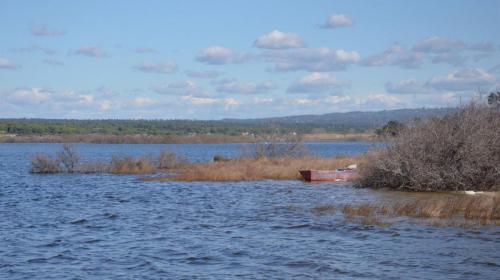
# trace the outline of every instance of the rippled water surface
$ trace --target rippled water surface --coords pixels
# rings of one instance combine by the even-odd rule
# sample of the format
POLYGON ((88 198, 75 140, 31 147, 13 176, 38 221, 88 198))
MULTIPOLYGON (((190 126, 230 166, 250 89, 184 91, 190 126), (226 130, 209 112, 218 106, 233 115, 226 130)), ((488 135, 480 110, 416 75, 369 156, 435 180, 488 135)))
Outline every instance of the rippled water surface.
MULTIPOLYGON (((141 182, 134 176, 94 175, 32 175, 28 173, 30 156, 37 152, 58 150, 59 144, 0 144, 0 279, 222 279, 229 278, 266 279, 309 279, 362 278, 375 279, 500 279, 500 227, 491 226, 475 229, 440 227, 404 219, 386 227, 361 225, 348 222, 339 214, 318 214, 311 210, 316 205, 387 199, 387 194, 334 183, 309 184, 298 181, 270 181, 223 183, 211 182, 141 182)), ((114 153, 148 154, 168 146, 195 161, 209 160, 215 153, 235 157, 240 145, 81 145, 77 147, 86 159, 107 158, 114 153)), ((371 145, 363 142, 308 143, 313 153, 325 156, 361 153, 371 145)))

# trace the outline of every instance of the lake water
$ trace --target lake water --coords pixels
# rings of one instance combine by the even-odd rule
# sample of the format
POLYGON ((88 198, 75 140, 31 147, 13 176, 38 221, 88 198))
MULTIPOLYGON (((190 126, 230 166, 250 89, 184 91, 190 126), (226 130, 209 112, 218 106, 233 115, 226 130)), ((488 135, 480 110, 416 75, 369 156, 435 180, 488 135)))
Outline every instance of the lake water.
MULTIPOLYGON (((51 152, 60 149, 58 144, 0 144, 0 279, 307 279, 500 279, 500 226, 490 226, 474 229, 433 226, 429 223, 402 218, 389 226, 361 225, 344 220, 341 214, 319 214, 312 211, 313 207, 324 204, 369 201, 391 197, 389 193, 355 188, 346 183, 310 184, 298 181, 269 181, 222 183, 214 182, 141 182, 136 176, 96 174, 88 175, 29 175, 29 158, 37 152, 51 152)), ((114 153, 143 154, 154 153, 167 146, 194 161, 207 161, 216 153, 236 157, 242 146, 237 144, 207 145, 99 145, 81 144, 76 147, 86 159, 107 159, 114 153)), ((308 143, 311 153, 323 156, 360 154, 370 148, 371 144, 364 142, 308 143)))

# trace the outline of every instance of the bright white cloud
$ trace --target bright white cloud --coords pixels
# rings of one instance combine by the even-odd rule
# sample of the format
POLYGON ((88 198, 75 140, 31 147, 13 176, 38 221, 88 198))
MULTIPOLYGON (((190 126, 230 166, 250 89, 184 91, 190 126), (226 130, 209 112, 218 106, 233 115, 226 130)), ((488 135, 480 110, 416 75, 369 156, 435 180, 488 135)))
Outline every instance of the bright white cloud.
POLYGON ((210 105, 214 104, 218 102, 218 99, 214 98, 206 97, 196 97, 191 95, 187 95, 181 97, 182 100, 194 105, 210 105))
POLYGON ((303 40, 299 35, 292 33, 288 33, 282 32, 278 30, 274 30, 268 34, 260 36, 254 41, 254 46, 259 48, 274 49, 281 49, 296 48, 303 47, 305 44, 303 40))
POLYGON ((352 26, 353 25, 353 21, 351 17, 351 16, 344 14, 332 14, 322 26, 324 28, 336 28, 352 26))
POLYGON ((287 92, 292 93, 317 93, 328 94, 340 92, 343 91, 341 90, 351 84, 347 81, 342 81, 337 79, 334 75, 329 73, 324 73, 314 72, 304 76, 294 82, 287 90, 287 92))
POLYGON ((315 71, 336 71, 345 70, 350 65, 360 60, 362 58, 357 51, 334 50, 327 48, 298 48, 300 49, 268 51, 263 55, 267 62, 275 63, 274 70, 281 71, 292 71, 296 70, 315 71))
POLYGON ((235 52, 230 49, 220 46, 211 46, 201 51, 196 57, 196 60, 203 63, 215 65, 220 65, 234 63, 241 63, 249 59, 251 57, 247 54, 240 54, 235 52))
POLYGON ((149 62, 147 62, 147 61, 133 67, 135 69, 142 72, 150 73, 154 73, 167 74, 175 72, 178 68, 176 63, 172 62, 161 63, 149 62))
POLYGON ((271 81, 267 81, 259 83, 247 82, 240 81, 236 79, 224 79, 226 80, 217 81, 216 91, 220 93, 243 94, 252 94, 267 93, 277 88, 271 81))

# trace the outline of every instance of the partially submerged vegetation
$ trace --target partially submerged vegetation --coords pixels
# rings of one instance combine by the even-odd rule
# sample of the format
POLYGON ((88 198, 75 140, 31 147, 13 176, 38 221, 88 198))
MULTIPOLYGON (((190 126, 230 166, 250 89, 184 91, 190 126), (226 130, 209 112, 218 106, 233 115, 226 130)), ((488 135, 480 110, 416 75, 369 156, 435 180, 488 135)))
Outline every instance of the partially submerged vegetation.
POLYGON ((495 191, 500 190, 500 110, 472 103, 466 106, 457 112, 443 117, 411 122, 403 127, 398 125, 397 133, 393 134, 386 148, 370 153, 364 163, 360 165, 359 185, 366 187, 416 191, 459 191, 472 190, 495 191))
POLYGON ((54 173, 101 173, 124 174, 141 174, 154 173, 162 170, 166 170, 172 168, 176 168, 188 164, 187 160, 177 155, 173 152, 168 150, 161 150, 158 156, 148 155, 136 157, 124 154, 113 155, 110 162, 98 161, 82 161, 73 144, 64 144, 61 149, 54 155, 43 153, 39 153, 35 155, 31 162, 31 173, 47 174, 54 173))
POLYGON ((484 225, 493 224, 500 225, 500 195, 497 193, 469 195, 462 194, 448 195, 441 194, 428 198, 398 200, 384 203, 368 203, 336 205, 332 204, 320 205, 313 208, 312 211, 317 214, 331 214, 340 211, 344 216, 348 220, 365 224, 385 224, 392 218, 403 217, 431 219, 437 222, 445 222, 445 225, 451 221, 460 224, 466 225, 470 222, 478 222, 484 225))

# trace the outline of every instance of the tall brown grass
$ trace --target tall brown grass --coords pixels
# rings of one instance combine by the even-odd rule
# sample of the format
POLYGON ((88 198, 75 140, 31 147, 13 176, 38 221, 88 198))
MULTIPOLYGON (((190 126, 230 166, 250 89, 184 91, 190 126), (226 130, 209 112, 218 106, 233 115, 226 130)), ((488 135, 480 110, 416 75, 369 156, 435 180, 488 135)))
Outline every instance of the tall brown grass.
POLYGON ((285 180, 300 179, 300 175, 298 171, 304 169, 334 169, 344 167, 357 162, 360 157, 350 157, 322 158, 309 156, 307 157, 271 157, 249 158, 243 158, 226 161, 220 161, 185 165, 181 167, 171 170, 176 174, 172 176, 150 178, 145 180, 164 180, 197 181, 250 181, 271 179, 276 180, 285 180))
POLYGON ((433 118, 422 121, 417 121, 407 124, 397 135, 388 142, 387 148, 370 153, 360 167, 359 185, 367 187, 397 189, 415 191, 440 191, 481 190, 485 191, 500 190, 500 110, 471 103, 457 112, 441 118, 433 118))
POLYGON ((382 217, 398 217, 403 216, 415 218, 431 218, 447 220, 479 221, 482 224, 498 224, 500 221, 500 196, 497 192, 496 194, 489 194, 469 196, 470 195, 460 195, 446 196, 438 195, 433 198, 401 200, 391 202, 379 203, 375 202, 369 203, 354 204, 334 205, 321 205, 313 208, 312 211, 319 214, 332 213, 339 209, 345 217, 352 220, 360 217, 364 218, 368 217, 373 219, 377 224, 382 217))
POLYGON ((154 173, 157 169, 155 165, 152 162, 151 158, 145 156, 136 158, 129 155, 114 155, 112 158, 110 172, 116 174, 139 174, 154 173))

